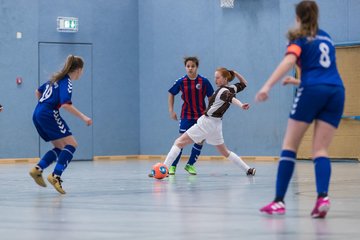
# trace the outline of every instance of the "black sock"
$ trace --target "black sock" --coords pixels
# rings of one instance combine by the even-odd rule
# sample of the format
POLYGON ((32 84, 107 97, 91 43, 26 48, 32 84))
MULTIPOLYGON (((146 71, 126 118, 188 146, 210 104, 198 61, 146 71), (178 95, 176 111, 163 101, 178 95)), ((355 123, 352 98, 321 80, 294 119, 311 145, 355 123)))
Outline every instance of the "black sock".
POLYGON ((328 194, 324 192, 325 193, 322 193, 318 194, 318 200, 320 198, 324 198, 328 196, 328 194))

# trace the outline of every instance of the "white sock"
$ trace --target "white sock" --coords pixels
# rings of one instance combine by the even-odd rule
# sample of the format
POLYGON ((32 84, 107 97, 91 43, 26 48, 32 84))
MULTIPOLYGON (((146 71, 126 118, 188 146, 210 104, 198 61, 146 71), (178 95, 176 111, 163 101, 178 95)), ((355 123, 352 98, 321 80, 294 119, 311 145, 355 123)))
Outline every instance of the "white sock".
POLYGON ((180 148, 175 145, 174 144, 170 150, 170 151, 167 155, 166 159, 165 159, 164 163, 168 168, 172 165, 176 158, 179 154, 181 150, 180 148))
POLYGON ((251 168, 238 156, 235 153, 231 152, 230 153, 230 154, 228 158, 229 160, 237 165, 241 168, 246 172, 251 168))

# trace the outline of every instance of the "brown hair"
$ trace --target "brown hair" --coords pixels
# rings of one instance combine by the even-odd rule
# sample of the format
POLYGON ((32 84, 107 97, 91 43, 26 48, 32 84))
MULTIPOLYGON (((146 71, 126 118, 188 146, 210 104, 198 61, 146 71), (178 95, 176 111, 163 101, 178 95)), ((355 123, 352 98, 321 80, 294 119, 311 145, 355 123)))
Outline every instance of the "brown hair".
POLYGON ((315 1, 311 1, 305 0, 307 1, 302 1, 296 5, 295 12, 296 10, 296 15, 300 20, 301 23, 300 28, 292 29, 289 30, 287 34, 287 38, 291 41, 292 41, 301 37, 307 37, 305 36, 315 37, 318 30, 318 20, 319 10, 317 5, 315 1))
POLYGON ((73 72, 78 69, 82 69, 84 65, 84 62, 82 58, 78 56, 70 55, 69 55, 66 60, 65 64, 62 70, 53 74, 51 78, 51 84, 53 84, 57 82, 66 76, 66 74, 73 72))
POLYGON ((199 65, 199 59, 197 57, 191 56, 193 57, 184 57, 184 64, 186 67, 187 62, 190 61, 194 62, 196 65, 197 68, 199 65))
POLYGON ((221 68, 217 68, 216 71, 220 73, 220 75, 228 80, 228 82, 232 81, 235 77, 235 74, 233 70, 229 70, 223 67, 219 67, 221 68))

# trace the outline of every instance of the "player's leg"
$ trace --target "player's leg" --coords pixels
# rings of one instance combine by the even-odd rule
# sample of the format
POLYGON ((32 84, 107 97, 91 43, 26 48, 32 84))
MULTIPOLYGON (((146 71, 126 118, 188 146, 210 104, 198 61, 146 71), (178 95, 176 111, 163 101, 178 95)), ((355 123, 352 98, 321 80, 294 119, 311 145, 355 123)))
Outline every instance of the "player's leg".
MULTIPOLYGON (((193 145, 189 159, 185 167, 185 169, 188 173, 192 175, 196 175, 197 173, 196 169, 194 165, 196 162, 201 152, 203 145, 204 141, 198 143, 194 143, 194 145, 193 145)), ((197 120, 189 120, 189 124, 187 127, 187 129, 196 124, 197 120)))
POLYGON ((274 201, 260 209, 260 211, 269 214, 285 214, 285 209, 284 198, 290 181, 295 167, 296 153, 304 134, 309 126, 309 124, 305 122, 299 121, 293 119, 289 119, 285 136, 283 143, 282 151, 280 157, 278 167, 276 182, 276 193, 274 201))
POLYGON ((322 110, 318 115, 315 123, 313 141, 313 150, 312 154, 314 163, 316 184, 317 194, 318 194, 316 204, 310 215, 315 218, 324 218, 326 215, 330 207, 330 203, 328 195, 331 173, 331 164, 328 155, 328 149, 334 136, 336 130, 340 123, 344 108, 345 94, 343 87, 337 87, 325 85, 320 87, 325 88, 325 89, 327 94, 323 94, 322 98, 326 99, 326 103, 322 110))
POLYGON ((196 169, 194 165, 196 162, 198 158, 201 153, 202 147, 203 147, 203 143, 194 143, 194 145, 193 145, 189 159, 185 167, 185 169, 188 173, 192 175, 196 175, 197 173, 196 169))
MULTIPOLYGON (((183 149, 182 147, 178 155, 171 166, 169 168, 169 175, 175 175, 177 165, 180 159, 181 159, 183 149)), ((181 127, 180 128, 181 135, 180 136, 182 135, 184 131, 182 133, 181 127)), ((181 126, 181 124, 179 125, 181 126)))
POLYGON ((245 171, 246 174, 251 176, 255 175, 256 170, 255 169, 250 167, 242 160, 240 156, 231 151, 230 152, 224 143, 223 144, 217 145, 215 146, 219 153, 238 166, 245 171))
MULTIPOLYGON (((178 138, 176 139, 165 160, 164 163, 167 167, 171 166, 174 161, 179 154, 182 148, 183 148, 187 145, 196 142, 201 142, 205 139, 206 133, 198 124, 195 124, 182 135, 178 138)), ((152 173, 147 176, 152 177, 152 173)))
POLYGON ((187 145, 193 143, 193 141, 189 136, 187 133, 185 133, 176 139, 172 147, 167 155, 166 160, 165 158, 164 164, 169 167, 170 166, 171 166, 173 162, 179 154, 182 148, 183 148, 187 145))
POLYGON ((315 170, 316 186, 318 197, 315 206, 311 214, 312 217, 317 218, 321 218, 325 217, 329 209, 330 205, 328 195, 328 191, 330 182, 331 172, 331 165, 330 160, 328 156, 328 149, 333 138, 336 128, 328 123, 327 123, 318 119, 315 123, 313 143, 313 158, 315 170))
MULTIPOLYGON (((185 119, 181 119, 179 123, 179 130, 180 136, 188 129, 191 127, 189 121, 190 120, 185 119)), ((179 162, 181 158, 183 149, 181 149, 181 150, 171 166, 169 168, 169 175, 175 175, 177 165, 179 162)))
MULTIPOLYGON (((61 148, 57 148, 55 145, 54 148, 48 151, 40 160, 30 171, 29 173, 30 175, 34 180, 37 184, 43 187, 46 187, 46 184, 43 178, 42 174, 44 169, 45 169, 54 162, 56 161, 61 151, 61 148)), ((45 118, 38 117, 35 113, 33 117, 33 122, 41 138, 45 140, 45 141, 49 141, 51 137, 49 135, 49 129, 51 129, 51 127, 47 128, 49 126, 51 126, 51 120, 50 118, 50 123, 48 124, 47 125, 48 121, 42 121, 40 120, 45 118), (45 125, 46 128, 44 128, 45 125)))
POLYGON ((53 145, 62 149, 59 155, 58 160, 56 164, 53 172, 48 175, 48 180, 60 194, 65 194, 65 192, 62 187, 61 182, 62 184, 61 176, 64 171, 72 160, 74 152, 76 151, 77 143, 75 139, 72 135, 66 137, 52 141, 53 145))
MULTIPOLYGON (((173 145, 168 153, 164 162, 164 163, 168 168, 172 165, 174 161, 180 153, 183 148, 184 147, 189 144, 193 143, 193 140, 189 137, 187 133, 185 133, 176 139, 173 145)), ((153 177, 153 173, 152 172, 148 174, 149 177, 153 177)))
POLYGON ((56 161, 61 151, 59 148, 55 147, 54 148, 48 151, 40 160, 30 171, 29 173, 30 175, 34 180, 37 184, 43 187, 46 187, 46 184, 42 176, 43 170, 56 161))

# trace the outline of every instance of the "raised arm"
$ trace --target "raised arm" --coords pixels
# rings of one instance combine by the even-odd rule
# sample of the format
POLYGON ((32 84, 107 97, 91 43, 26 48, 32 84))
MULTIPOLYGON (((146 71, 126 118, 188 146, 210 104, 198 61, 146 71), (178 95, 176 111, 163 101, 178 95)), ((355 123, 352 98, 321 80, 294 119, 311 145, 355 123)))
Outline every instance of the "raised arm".
POLYGON ((244 83, 246 86, 248 84, 247 80, 240 74, 238 72, 234 71, 235 77, 241 82, 239 83, 244 83))

